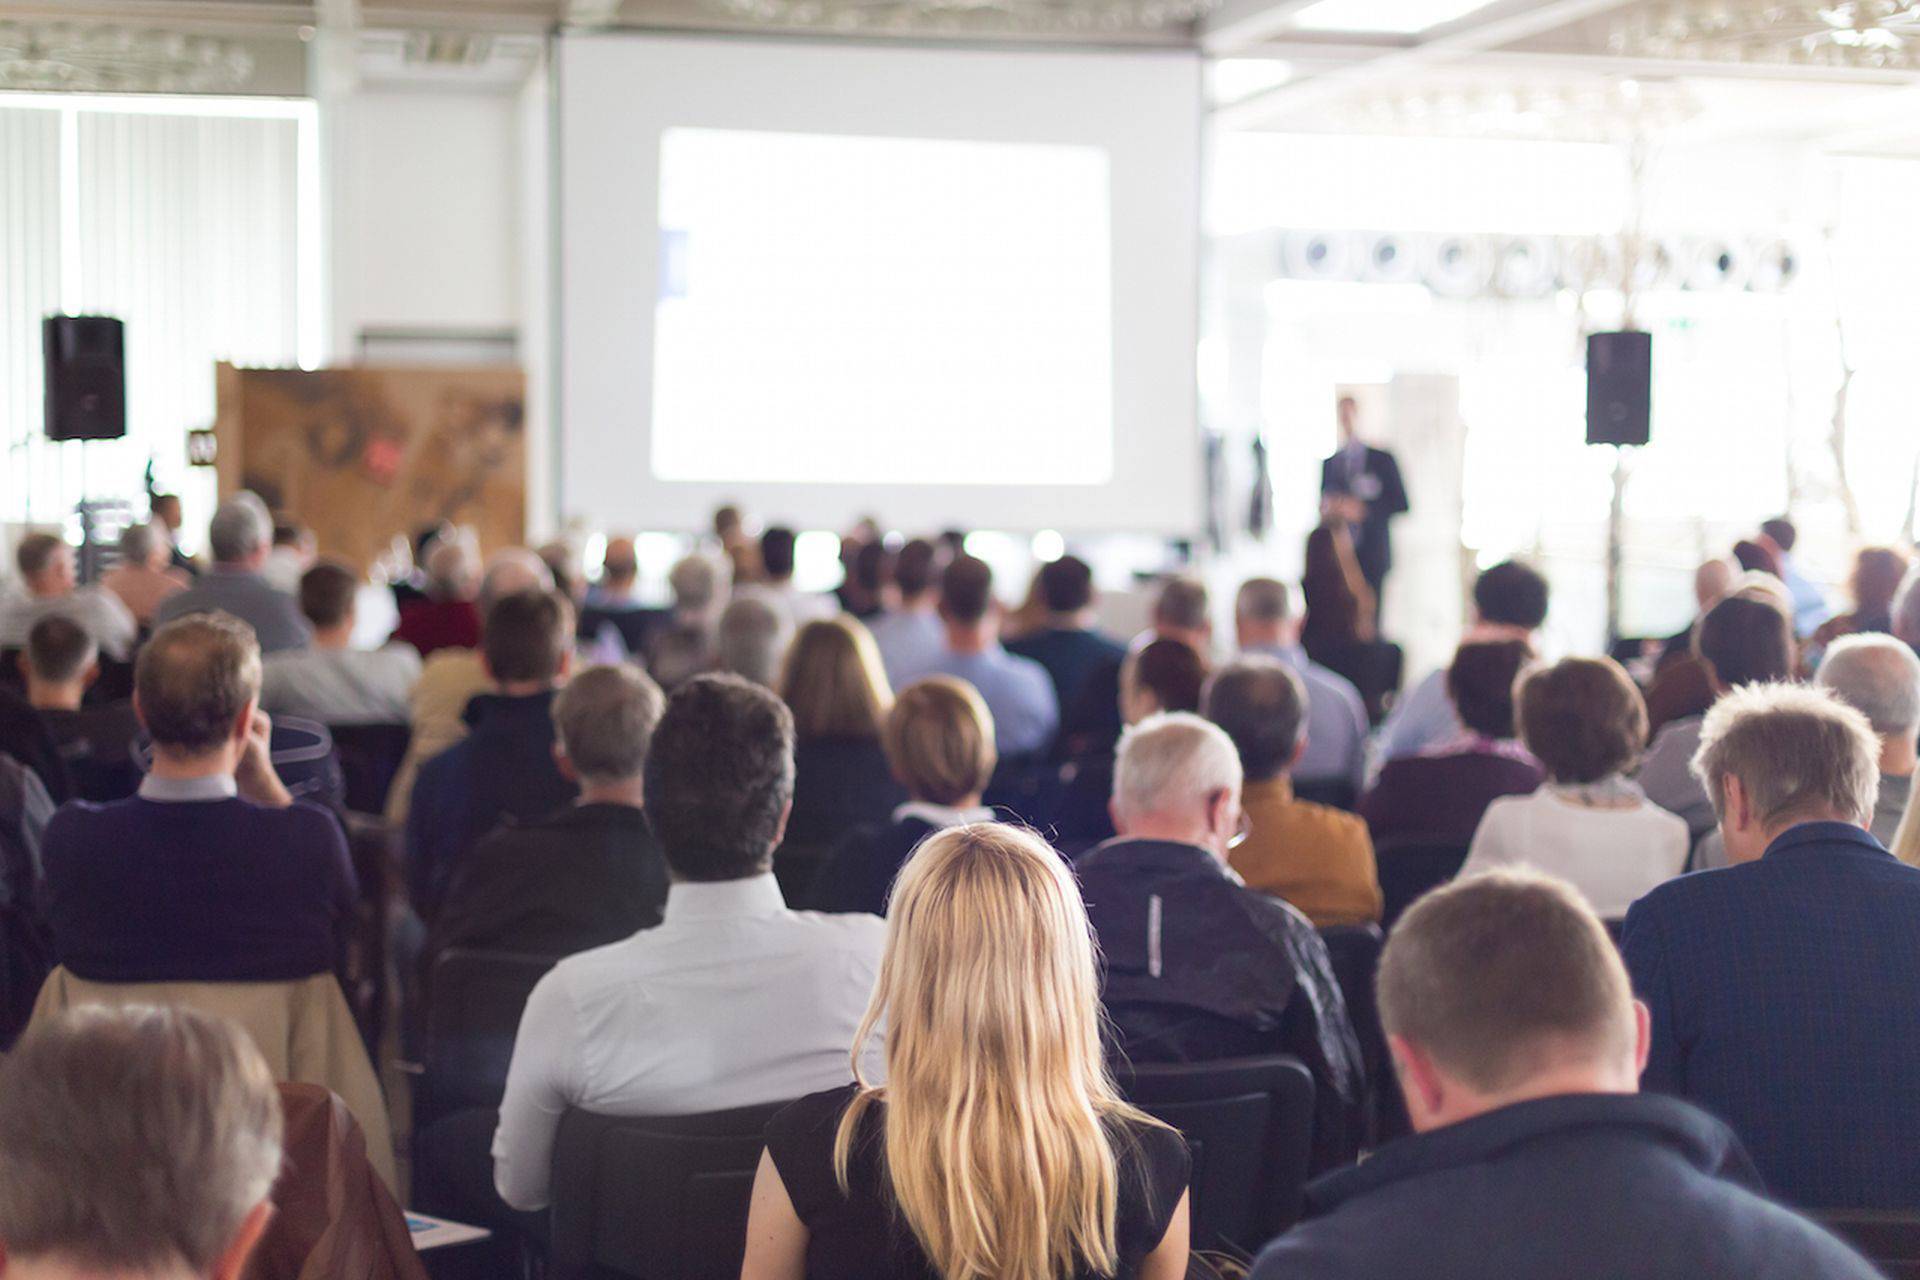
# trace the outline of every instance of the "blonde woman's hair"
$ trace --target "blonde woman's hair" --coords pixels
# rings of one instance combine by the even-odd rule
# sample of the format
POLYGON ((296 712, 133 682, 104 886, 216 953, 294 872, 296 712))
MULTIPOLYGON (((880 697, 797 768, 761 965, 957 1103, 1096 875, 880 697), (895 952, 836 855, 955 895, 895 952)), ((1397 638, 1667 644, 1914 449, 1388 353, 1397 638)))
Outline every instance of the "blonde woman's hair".
POLYGON ((844 613, 831 619, 811 621, 802 626, 786 652, 778 683, 778 691, 793 712, 798 739, 825 737, 879 738, 894 699, 876 645, 864 624, 844 613))
POLYGON ((882 742, 893 775, 915 799, 954 806, 985 791, 997 766, 994 721, 983 699, 970 683, 950 676, 930 676, 914 682, 901 691, 885 723, 882 742))
POLYGON ((1118 1265, 1116 1232, 1119 1168, 1115 1142, 1127 1140, 1113 1122, 1156 1123, 1121 1100, 1102 1056, 1094 949, 1081 895, 1063 861, 1042 839, 1024 829, 987 823, 948 828, 926 839, 902 869, 890 902, 887 941, 875 993, 855 1042, 852 1067, 860 1087, 840 1124, 833 1158, 840 1187, 848 1190, 850 1156, 864 1114, 884 1098, 884 1165, 894 1203, 943 1280, 1057 1280, 1081 1268, 1111 1276, 1118 1265), (878 1089, 862 1075, 861 1051, 884 1019, 887 1081, 878 1089))

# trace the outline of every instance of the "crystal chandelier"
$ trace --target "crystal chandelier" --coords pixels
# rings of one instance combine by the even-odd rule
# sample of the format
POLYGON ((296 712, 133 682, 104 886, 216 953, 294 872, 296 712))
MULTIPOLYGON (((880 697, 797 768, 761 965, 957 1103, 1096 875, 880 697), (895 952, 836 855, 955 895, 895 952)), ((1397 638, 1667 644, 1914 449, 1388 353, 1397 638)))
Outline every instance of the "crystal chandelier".
POLYGON ((1908 70, 1920 70, 1920 0, 1726 0, 1667 0, 1639 11, 1616 26, 1609 39, 1610 50, 1622 55, 1719 61, 1908 70))
POLYGON ((1212 12, 1220 0, 708 0, 734 20, 760 24, 856 32, 939 33, 954 34, 1004 32, 1097 33, 1162 30, 1190 23, 1212 12))
POLYGON ((248 51, 226 40, 175 32, 140 30, 112 26, 38 25, 0 21, 0 89, 40 91, 217 93, 237 90, 249 83, 254 61, 248 51))

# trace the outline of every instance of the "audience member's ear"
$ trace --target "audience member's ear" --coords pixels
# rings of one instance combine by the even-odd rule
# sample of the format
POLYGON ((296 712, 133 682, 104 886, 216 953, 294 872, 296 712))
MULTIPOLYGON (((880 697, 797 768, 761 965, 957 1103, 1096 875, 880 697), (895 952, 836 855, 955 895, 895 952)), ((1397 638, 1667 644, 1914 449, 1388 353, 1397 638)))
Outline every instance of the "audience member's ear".
POLYGON ((91 688, 98 679, 101 671, 99 663, 96 659, 86 668, 81 677, 83 688, 91 688))
POLYGON ((1402 1036, 1388 1035, 1388 1045, 1402 1088, 1403 1096, 1416 1129, 1423 1128, 1425 1119, 1440 1112, 1446 1100, 1447 1087, 1444 1080, 1425 1051, 1402 1036))
POLYGON ((1635 999, 1633 1003, 1636 1037, 1634 1071, 1636 1079, 1644 1073, 1649 1058, 1651 1035, 1651 1018, 1649 1006, 1641 1000, 1635 999))
POLYGON ((499 683, 483 646, 479 652, 483 673, 490 682, 499 683))
POLYGON ((792 802, 790 797, 782 809, 776 833, 773 847, 776 848, 784 842, 785 835, 792 808, 792 802))
POLYGON ((140 698, 136 690, 131 700, 136 720, 144 731, 149 731, 146 715, 142 707, 140 698))
POLYGON ((1722 825, 1734 831, 1746 831, 1753 821, 1753 811, 1751 799, 1738 776, 1728 773, 1721 780, 1722 802, 1722 825))
POLYGON ((1233 835, 1237 822, 1235 811, 1235 796, 1231 790, 1223 788, 1215 791, 1208 796, 1206 814, 1209 831, 1223 842, 1233 835))
POLYGON ((274 1208, 270 1201, 262 1201, 247 1215, 235 1237, 215 1263, 209 1280, 238 1280, 244 1274, 248 1260, 259 1242, 274 1212, 274 1208))
POLYGON ((557 679, 564 680, 572 674, 575 658, 575 650, 570 646, 563 650, 556 675, 557 679))
POLYGON ((1109 799, 1107 806, 1108 815, 1116 833, 1123 836, 1127 833, 1126 825, 1123 819, 1122 812, 1116 801, 1109 799))
POLYGON ((561 742, 557 738, 550 750, 557 770, 564 779, 577 785, 581 780, 573 766, 561 742))
POLYGON ((1300 735, 1297 742, 1286 763, 1286 769, 1290 771, 1296 767, 1304 756, 1308 743, 1307 734, 1303 731, 1300 735))

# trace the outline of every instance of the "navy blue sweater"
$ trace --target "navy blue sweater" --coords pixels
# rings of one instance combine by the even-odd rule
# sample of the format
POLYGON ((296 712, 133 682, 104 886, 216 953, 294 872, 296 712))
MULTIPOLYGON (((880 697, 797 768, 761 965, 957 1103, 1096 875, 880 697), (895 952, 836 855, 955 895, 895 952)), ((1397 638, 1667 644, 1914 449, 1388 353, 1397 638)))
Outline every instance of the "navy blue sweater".
POLYGON ((70 803, 55 813, 43 844, 48 914, 57 960, 80 978, 104 982, 183 981, 281 981, 338 970, 358 891, 341 826, 328 811, 302 801, 280 810, 237 799, 161 803, 137 797, 109 804, 70 803))

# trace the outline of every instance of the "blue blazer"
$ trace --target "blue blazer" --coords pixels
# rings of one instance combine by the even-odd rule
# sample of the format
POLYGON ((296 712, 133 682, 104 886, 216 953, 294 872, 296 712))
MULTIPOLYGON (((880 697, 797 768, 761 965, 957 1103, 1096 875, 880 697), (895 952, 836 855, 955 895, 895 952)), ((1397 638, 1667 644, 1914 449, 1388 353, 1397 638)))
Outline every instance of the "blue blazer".
POLYGON ((1789 828, 1756 862, 1682 877, 1656 888, 1629 909, 1621 944, 1636 992, 1652 1013, 1652 1049, 1642 1086, 1691 1100, 1728 1122, 1744 1143, 1769 1187, 1782 1198, 1807 1208, 1920 1208, 1920 871, 1900 863, 1864 830, 1842 823, 1814 822, 1789 828))

